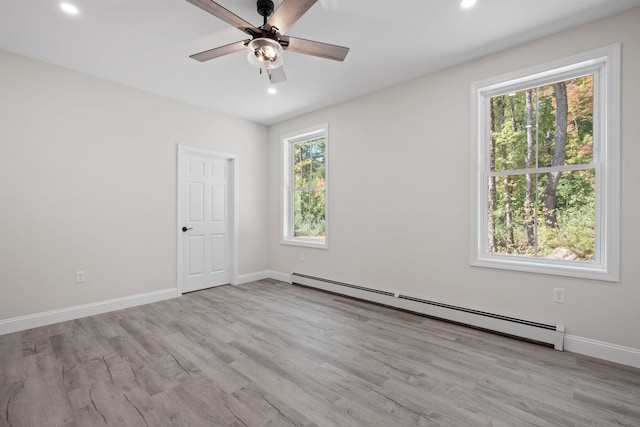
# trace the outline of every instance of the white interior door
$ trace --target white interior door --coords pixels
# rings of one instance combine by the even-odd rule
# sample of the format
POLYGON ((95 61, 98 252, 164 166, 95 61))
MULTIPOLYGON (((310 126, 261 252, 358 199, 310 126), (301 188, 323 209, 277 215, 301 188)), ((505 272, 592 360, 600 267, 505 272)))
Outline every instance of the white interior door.
POLYGON ((181 152, 179 173, 181 179, 179 200, 180 206, 179 244, 181 248, 179 254, 181 292, 188 292, 230 283, 231 279, 232 235, 231 231, 232 215, 231 216, 233 186, 231 185, 233 160, 223 155, 218 155, 201 150, 190 150, 181 152))

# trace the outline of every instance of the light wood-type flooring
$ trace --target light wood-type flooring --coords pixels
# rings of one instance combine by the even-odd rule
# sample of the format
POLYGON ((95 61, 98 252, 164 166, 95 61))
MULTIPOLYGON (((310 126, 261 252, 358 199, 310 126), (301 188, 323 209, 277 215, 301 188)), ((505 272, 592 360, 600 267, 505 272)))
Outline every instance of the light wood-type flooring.
POLYGON ((0 337, 0 426, 449 426, 640 426, 640 370, 613 364, 367 303, 275 281, 259 281, 240 286, 224 286, 185 295, 180 298, 6 335, 0 337))

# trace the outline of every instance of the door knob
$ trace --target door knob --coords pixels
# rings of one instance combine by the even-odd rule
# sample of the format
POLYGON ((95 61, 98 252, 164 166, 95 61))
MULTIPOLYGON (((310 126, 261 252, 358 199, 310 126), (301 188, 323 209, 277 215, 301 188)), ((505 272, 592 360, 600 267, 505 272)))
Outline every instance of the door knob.
POLYGON ((194 228, 190 227, 188 229, 185 225, 183 228, 182 226, 182 231, 185 232, 194 228))

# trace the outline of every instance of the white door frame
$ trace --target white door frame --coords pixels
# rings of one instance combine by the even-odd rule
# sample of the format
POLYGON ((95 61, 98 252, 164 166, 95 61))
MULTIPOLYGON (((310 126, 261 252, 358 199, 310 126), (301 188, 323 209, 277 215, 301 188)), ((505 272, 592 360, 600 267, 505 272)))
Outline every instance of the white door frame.
POLYGON ((230 190, 227 195, 231 212, 229 216, 231 224, 229 225, 230 241, 230 282, 233 286, 237 284, 238 226, 238 211, 237 207, 238 181, 238 160, 236 155, 228 153, 211 150, 204 148, 178 144, 177 147, 178 152, 177 181, 177 222, 176 226, 177 246, 177 294, 181 296, 184 288, 183 279, 186 271, 184 247, 182 242, 184 234, 181 229, 185 225, 187 220, 184 216, 183 204, 186 203, 186 196, 183 190, 185 187, 185 180, 184 159, 185 155, 193 154, 227 160, 230 168, 230 172, 228 177, 229 183, 228 187, 230 190))

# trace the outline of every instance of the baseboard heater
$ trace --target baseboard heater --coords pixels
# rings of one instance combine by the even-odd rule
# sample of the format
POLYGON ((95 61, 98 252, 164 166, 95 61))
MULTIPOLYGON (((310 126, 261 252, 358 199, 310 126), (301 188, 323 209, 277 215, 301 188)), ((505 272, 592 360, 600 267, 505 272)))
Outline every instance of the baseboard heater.
POLYGON ((557 350, 562 351, 564 342, 564 325, 541 323, 437 302, 370 288, 335 281, 294 272, 291 275, 291 283, 310 287, 388 306, 482 329, 551 345, 557 350))

